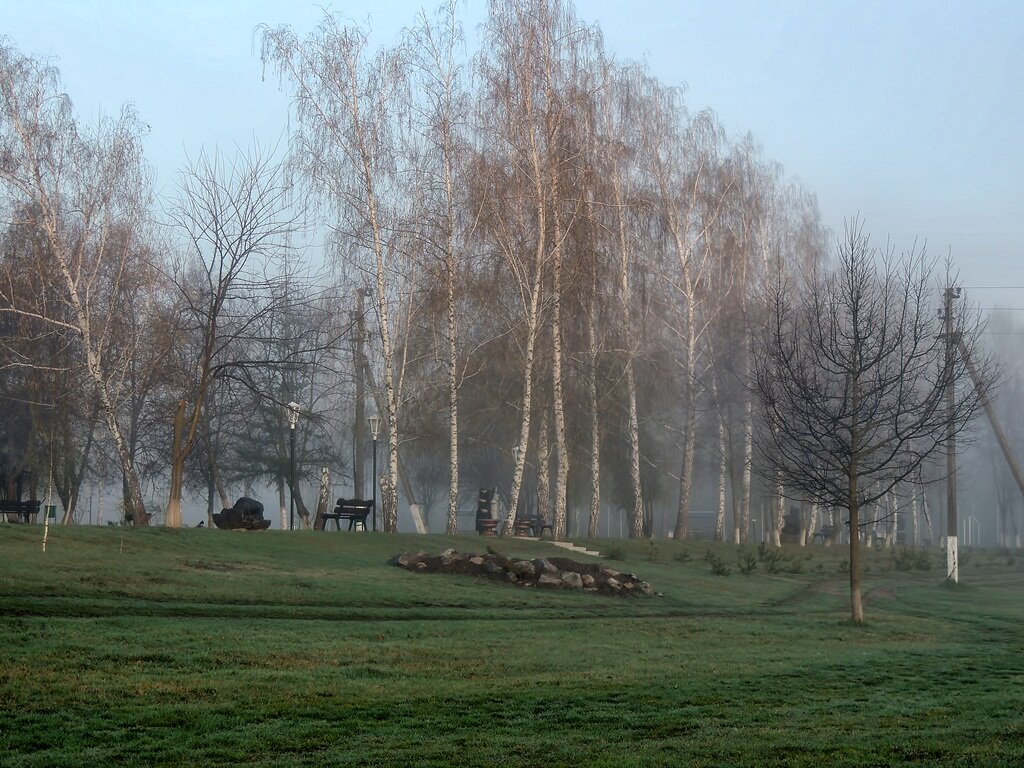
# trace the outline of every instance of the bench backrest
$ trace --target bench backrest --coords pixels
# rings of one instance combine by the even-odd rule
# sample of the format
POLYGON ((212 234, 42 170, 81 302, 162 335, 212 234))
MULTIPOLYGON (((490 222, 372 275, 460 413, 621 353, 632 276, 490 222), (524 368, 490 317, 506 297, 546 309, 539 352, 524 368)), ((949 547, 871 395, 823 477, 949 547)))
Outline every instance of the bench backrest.
POLYGON ((336 512, 345 513, 354 513, 359 514, 372 512, 374 504, 373 500, 351 499, 338 498, 335 508, 336 512))
POLYGON ((0 512, 32 512, 39 513, 41 505, 41 500, 0 500, 0 512))

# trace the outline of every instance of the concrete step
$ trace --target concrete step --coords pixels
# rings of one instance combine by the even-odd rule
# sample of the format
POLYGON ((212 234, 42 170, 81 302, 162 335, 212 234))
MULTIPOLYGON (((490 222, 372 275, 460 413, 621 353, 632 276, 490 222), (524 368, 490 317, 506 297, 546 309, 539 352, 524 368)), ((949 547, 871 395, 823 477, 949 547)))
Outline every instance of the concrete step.
POLYGON ((541 539, 536 537, 522 536, 515 539, 534 542, 546 543, 578 554, 584 554, 595 557, 601 557, 600 552, 591 550, 567 541, 557 541, 550 539, 541 539))
POLYGON ((576 545, 567 541, 558 541, 548 540, 549 544, 556 546, 574 553, 583 554, 595 557, 599 557, 601 556, 600 552, 590 550, 583 546, 576 545))

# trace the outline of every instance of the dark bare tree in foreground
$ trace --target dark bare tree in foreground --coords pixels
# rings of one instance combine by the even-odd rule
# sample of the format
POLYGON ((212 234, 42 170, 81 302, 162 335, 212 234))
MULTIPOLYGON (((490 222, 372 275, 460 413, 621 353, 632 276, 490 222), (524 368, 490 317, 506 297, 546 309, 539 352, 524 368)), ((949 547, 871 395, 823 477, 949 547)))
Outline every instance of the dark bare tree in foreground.
POLYGON ((203 433, 210 388, 225 367, 244 366, 244 361, 232 358, 232 347, 253 336, 259 336, 262 314, 275 308, 271 298, 272 280, 266 276, 269 264, 283 252, 294 226, 282 169, 270 155, 257 147, 227 165, 217 156, 202 155, 181 174, 179 202, 171 211, 172 220, 185 235, 188 247, 187 258, 174 278, 181 306, 181 335, 194 343, 180 345, 186 377, 174 420, 166 525, 179 528, 186 462, 203 433))
MULTIPOLYGON (((836 269, 830 274, 810 278, 802 294, 780 279, 768 298, 769 325, 755 356, 755 387, 766 417, 758 441, 764 475, 774 481, 778 478, 792 497, 849 511, 851 615, 853 623, 863 623, 859 550, 860 508, 881 501, 902 482, 911 479, 925 461, 946 448, 948 441, 961 432, 979 408, 981 393, 970 385, 963 358, 948 354, 943 324, 936 312, 932 265, 920 253, 898 258, 871 248, 858 223, 852 222, 838 248, 836 269), (954 387, 953 407, 948 410, 945 396, 949 385, 954 387)), ((980 324, 957 322, 953 332, 988 375, 992 367, 977 350, 980 324)))

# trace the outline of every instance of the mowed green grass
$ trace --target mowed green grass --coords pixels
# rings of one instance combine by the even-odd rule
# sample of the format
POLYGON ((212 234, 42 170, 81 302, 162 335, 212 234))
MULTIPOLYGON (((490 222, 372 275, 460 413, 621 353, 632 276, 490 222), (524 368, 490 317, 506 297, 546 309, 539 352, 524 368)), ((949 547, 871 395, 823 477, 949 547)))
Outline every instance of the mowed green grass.
MULTIPOLYGON (((959 587, 945 585, 939 552, 930 570, 896 570, 892 553, 868 552, 865 579, 867 627, 849 625, 843 549, 787 549, 789 573, 740 575, 736 565, 757 550, 695 543, 591 542, 598 549, 618 548, 625 559, 608 563, 646 578, 663 596, 640 600, 523 589, 466 577, 412 574, 386 565, 387 558, 406 549, 481 551, 487 542, 475 537, 455 538, 336 533, 52 528, 44 555, 41 526, 0 525, 0 766, 169 765, 224 766, 354 765, 514 766, 837 765, 1024 765, 1024 558, 1006 553, 969 553, 959 587), (729 576, 712 575, 708 553, 732 569, 729 576)), ((510 555, 562 554, 548 544, 499 540, 491 544, 510 555)))

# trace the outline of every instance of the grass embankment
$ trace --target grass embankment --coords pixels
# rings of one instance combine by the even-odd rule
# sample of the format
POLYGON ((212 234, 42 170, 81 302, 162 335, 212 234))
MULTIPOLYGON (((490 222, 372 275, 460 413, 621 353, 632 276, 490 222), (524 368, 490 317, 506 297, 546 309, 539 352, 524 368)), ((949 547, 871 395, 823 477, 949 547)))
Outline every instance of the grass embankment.
MULTIPOLYGON (((481 550, 486 542, 473 538, 189 530, 51 529, 47 554, 40 551, 41 527, 0 525, 0 766, 163 765, 402 765, 531 766, 1024 764, 1024 560, 1007 555, 970 553, 959 588, 945 586, 938 552, 930 570, 900 570, 892 553, 869 552, 866 561, 866 628, 849 626, 843 549, 787 550, 787 560, 770 564, 754 550, 702 544, 590 542, 625 559, 609 563, 648 579, 664 597, 637 600, 523 589, 463 577, 412 574, 384 564, 403 548, 481 550)), ((549 545, 500 540, 491 544, 509 554, 562 554, 549 545)))

